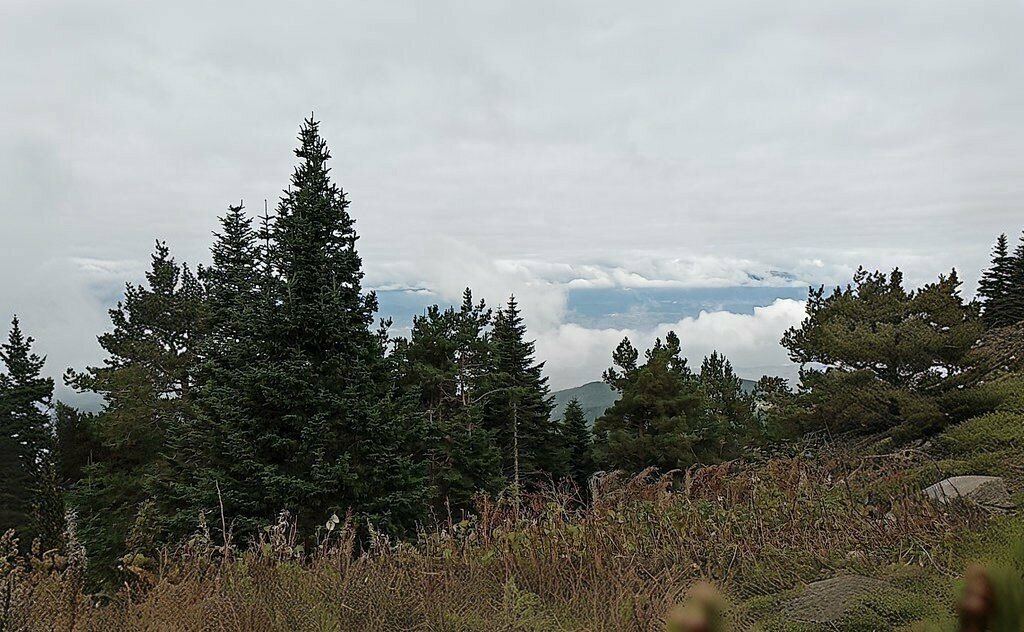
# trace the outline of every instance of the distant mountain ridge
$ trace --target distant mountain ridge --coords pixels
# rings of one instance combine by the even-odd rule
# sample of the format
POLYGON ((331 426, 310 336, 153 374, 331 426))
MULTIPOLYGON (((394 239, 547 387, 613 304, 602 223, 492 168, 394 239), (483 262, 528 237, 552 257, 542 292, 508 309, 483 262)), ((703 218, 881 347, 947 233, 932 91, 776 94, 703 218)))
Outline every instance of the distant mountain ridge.
MULTIPOLYGON (((552 413, 552 419, 561 419, 568 402, 574 397, 578 398, 590 425, 618 400, 619 394, 606 383, 599 381, 593 381, 580 386, 553 392, 555 407, 552 413)), ((741 387, 744 392, 749 393, 753 391, 756 384, 753 380, 741 379, 741 387)))

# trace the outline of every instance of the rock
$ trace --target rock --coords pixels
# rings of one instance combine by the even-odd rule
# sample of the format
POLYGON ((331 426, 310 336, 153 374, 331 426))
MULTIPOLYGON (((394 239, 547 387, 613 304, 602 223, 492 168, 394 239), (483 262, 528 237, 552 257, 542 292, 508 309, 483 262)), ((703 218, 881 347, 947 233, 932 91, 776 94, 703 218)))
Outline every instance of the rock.
POLYGON ((1001 477, 991 476, 958 476, 948 478, 925 489, 924 494, 941 502, 946 502, 952 498, 962 498, 972 501, 985 508, 999 510, 1006 510, 1014 508, 1014 503, 1007 489, 1005 482, 1001 477))
POLYGON ((838 622, 855 606, 867 596, 892 589, 891 585, 884 581, 858 575, 843 575, 809 584, 798 597, 791 600, 788 605, 788 618, 800 622, 826 624, 838 622))

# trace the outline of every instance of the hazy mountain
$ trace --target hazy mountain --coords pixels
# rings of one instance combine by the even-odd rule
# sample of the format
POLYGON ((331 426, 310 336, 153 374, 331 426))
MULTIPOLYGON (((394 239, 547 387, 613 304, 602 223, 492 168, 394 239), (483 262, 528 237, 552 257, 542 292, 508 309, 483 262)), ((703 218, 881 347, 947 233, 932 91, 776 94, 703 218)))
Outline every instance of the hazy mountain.
MULTIPOLYGON (((618 393, 605 383, 600 381, 595 381, 576 387, 553 392, 555 407, 552 413, 553 418, 560 419, 568 402, 574 397, 578 398, 588 420, 590 424, 603 414, 618 398, 618 393)), ((757 382, 751 380, 741 379, 743 391, 748 393, 752 392, 757 382)))
POLYGON ((590 424, 603 414, 618 398, 619 394, 604 382, 594 381, 580 386, 553 392, 555 407, 552 413, 552 418, 559 419, 561 418, 568 403, 573 397, 577 397, 590 424))

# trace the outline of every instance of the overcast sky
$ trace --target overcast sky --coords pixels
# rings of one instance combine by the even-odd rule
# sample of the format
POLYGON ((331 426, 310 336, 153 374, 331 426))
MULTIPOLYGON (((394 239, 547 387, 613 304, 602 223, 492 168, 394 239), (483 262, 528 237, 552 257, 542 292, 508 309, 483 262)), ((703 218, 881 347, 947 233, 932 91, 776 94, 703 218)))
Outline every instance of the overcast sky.
POLYGON ((52 373, 100 359, 94 337, 108 325, 105 309, 126 279, 139 279, 155 237, 165 239, 180 259, 204 261, 217 214, 240 198, 255 211, 287 185, 299 123, 314 111, 334 152, 334 174, 349 194, 371 286, 425 287, 453 299, 467 283, 494 301, 511 291, 519 293, 556 387, 599 373, 621 333, 650 337, 672 325, 689 333, 691 348, 731 348, 748 368, 785 361, 776 344, 782 329, 799 319, 801 304, 783 299, 752 314, 711 313, 639 332, 589 329, 564 321, 568 287, 729 286, 769 269, 791 272, 802 282, 842 282, 857 265, 904 267, 911 282, 922 282, 956 265, 972 290, 995 235, 1024 229, 1024 2, 1014 1, 688 2, 208 2, 58 2, 2 0, 0 12, 0 317, 17 312, 49 357, 52 373))

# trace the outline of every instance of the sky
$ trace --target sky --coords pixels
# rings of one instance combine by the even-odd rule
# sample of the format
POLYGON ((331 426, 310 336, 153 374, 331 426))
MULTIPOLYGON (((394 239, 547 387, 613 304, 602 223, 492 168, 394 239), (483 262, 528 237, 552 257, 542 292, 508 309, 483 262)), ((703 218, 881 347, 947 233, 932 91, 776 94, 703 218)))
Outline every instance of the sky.
POLYGON ((55 375, 103 360, 94 337, 109 327, 106 311, 128 280, 140 280, 155 238, 165 239, 180 260, 204 262, 218 214, 240 199, 255 213, 275 203, 291 172, 296 133, 303 118, 315 114, 333 151, 333 172, 352 202, 369 287, 452 302, 467 284, 494 304, 515 292, 555 389, 598 378, 617 340, 629 334, 642 348, 673 327, 694 362, 715 347, 726 352, 745 376, 792 371, 777 339, 803 315, 795 287, 846 282, 856 267, 903 268, 910 284, 921 284, 956 266, 970 296, 996 235, 1024 229, 1024 4, 1016 1, 662 2, 192 2, 2 0, 0 15, 0 318, 18 313, 55 375), (655 288, 672 295, 645 319, 616 320, 615 297, 655 288), (664 306, 698 289, 721 298, 672 312, 664 306), (580 304, 603 305, 606 313, 580 313, 580 304))

